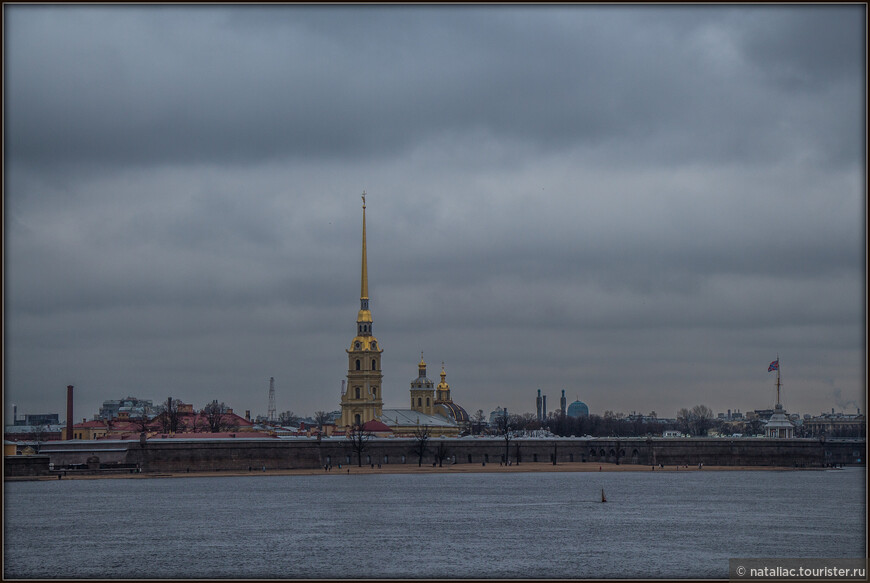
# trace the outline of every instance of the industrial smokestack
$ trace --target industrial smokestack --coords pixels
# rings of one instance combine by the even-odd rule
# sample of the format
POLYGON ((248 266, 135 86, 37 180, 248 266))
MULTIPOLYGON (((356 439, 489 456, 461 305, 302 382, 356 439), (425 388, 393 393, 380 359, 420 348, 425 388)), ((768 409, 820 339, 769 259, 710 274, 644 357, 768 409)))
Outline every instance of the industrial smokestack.
POLYGON ((67 404, 66 427, 66 440, 73 440, 73 389, 74 389, 73 385, 67 385, 67 404))
POLYGON ((541 391, 539 388, 537 391, 536 404, 537 414, 537 418, 538 422, 542 422, 542 400, 541 391))
POLYGON ((17 405, 13 404, 13 425, 15 425, 17 421, 17 405))
POLYGON ((561 414, 564 415, 566 414, 566 407, 567 403, 566 401, 565 390, 562 390, 561 396, 560 403, 561 414))
POLYGON ((548 418, 547 417, 547 399, 546 395, 543 395, 542 399, 543 411, 542 411, 544 419, 548 418))

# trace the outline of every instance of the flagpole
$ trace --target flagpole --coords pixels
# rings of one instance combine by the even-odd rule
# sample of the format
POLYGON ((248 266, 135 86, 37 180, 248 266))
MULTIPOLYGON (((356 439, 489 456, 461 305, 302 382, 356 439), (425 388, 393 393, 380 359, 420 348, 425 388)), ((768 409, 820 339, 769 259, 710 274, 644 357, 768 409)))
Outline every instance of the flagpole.
POLYGON ((780 406, 780 370, 781 368, 779 360, 779 356, 777 353, 777 406, 780 406))

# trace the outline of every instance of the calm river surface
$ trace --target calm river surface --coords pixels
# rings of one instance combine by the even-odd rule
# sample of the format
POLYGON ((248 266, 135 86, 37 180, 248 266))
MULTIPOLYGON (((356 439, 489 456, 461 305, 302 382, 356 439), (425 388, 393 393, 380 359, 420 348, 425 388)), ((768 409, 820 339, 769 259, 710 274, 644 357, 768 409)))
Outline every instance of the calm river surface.
POLYGON ((5 483, 4 574, 5 578, 586 578, 613 577, 668 578, 728 578, 728 557, 865 557, 865 473, 862 468, 837 471, 783 471, 559 473, 269 476, 197 478, 77 480, 5 483), (600 488, 604 487, 609 502, 600 504, 600 488))

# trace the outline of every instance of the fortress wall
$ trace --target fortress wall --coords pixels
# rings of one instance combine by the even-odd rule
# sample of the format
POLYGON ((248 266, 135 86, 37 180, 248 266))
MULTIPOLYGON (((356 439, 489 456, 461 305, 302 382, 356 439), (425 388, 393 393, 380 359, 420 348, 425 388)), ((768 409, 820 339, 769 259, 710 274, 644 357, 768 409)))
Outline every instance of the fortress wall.
MULTIPOLYGON (((510 441, 507 458, 511 463, 544 464, 576 462, 611 463, 647 465, 687 465, 819 467, 834 464, 866 464, 866 440, 829 439, 703 438, 577 438, 531 439, 517 438, 510 441)), ((115 463, 138 465, 146 472, 234 471, 317 468, 329 463, 335 466, 357 463, 356 454, 343 439, 297 439, 241 439, 213 440, 149 440, 143 444, 138 441, 74 441, 55 442, 39 456, 6 457, 5 468, 7 475, 47 471, 47 458, 57 467, 86 463, 89 458, 96 456, 102 464, 115 463)), ((447 450, 446 464, 498 464, 505 458, 505 442, 501 439, 438 439, 429 439, 429 448, 421 463, 431 466, 436 460, 435 453, 442 442, 447 450)), ((362 458, 364 464, 418 464, 414 439, 371 439, 362 458)))
MULTIPOLYGON (((814 439, 724 439, 702 438, 686 439, 636 438, 614 439, 575 439, 512 439, 508 449, 510 463, 516 463, 518 446, 520 463, 552 463, 554 455, 557 463, 591 462, 651 465, 696 465, 818 467, 828 464, 848 464, 865 463, 866 441, 822 441, 814 439)), ((143 471, 176 472, 203 470, 292 469, 321 467, 329 462, 334 466, 358 463, 355 451, 341 439, 303 440, 218 440, 205 442, 149 441, 143 446, 137 443, 129 444, 125 462, 142 465, 143 471)), ((474 464, 500 464, 505 454, 505 442, 498 439, 443 439, 449 457, 443 463, 474 464)), ((418 458, 414 451, 414 439, 372 439, 362 457, 362 463, 402 464, 418 464, 418 458)), ((429 465, 436 462, 435 451, 443 440, 431 439, 422 463, 429 465)))
POLYGON ((45 475, 49 474, 49 465, 50 459, 48 455, 16 455, 14 456, 4 456, 4 476, 15 477, 45 475))

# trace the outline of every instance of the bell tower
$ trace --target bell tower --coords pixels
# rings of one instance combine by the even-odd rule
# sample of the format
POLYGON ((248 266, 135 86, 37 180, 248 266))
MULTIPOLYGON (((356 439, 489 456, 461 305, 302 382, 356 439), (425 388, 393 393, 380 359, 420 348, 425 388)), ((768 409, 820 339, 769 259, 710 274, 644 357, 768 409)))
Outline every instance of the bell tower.
POLYGON ((366 208, 365 191, 362 195, 363 207, 361 282, 360 309, 358 313, 356 335, 347 351, 348 359, 347 385, 341 396, 341 426, 350 427, 363 424, 382 415, 383 402, 382 397, 382 381, 381 358, 382 350, 372 332, 372 317, 369 309, 365 212, 366 208))
POLYGON ((432 381, 427 378, 427 365, 423 358, 423 354, 421 352, 421 360, 418 365, 418 376, 415 380, 411 382, 410 394, 411 400, 411 409, 418 412, 431 416, 434 412, 434 385, 432 381))

